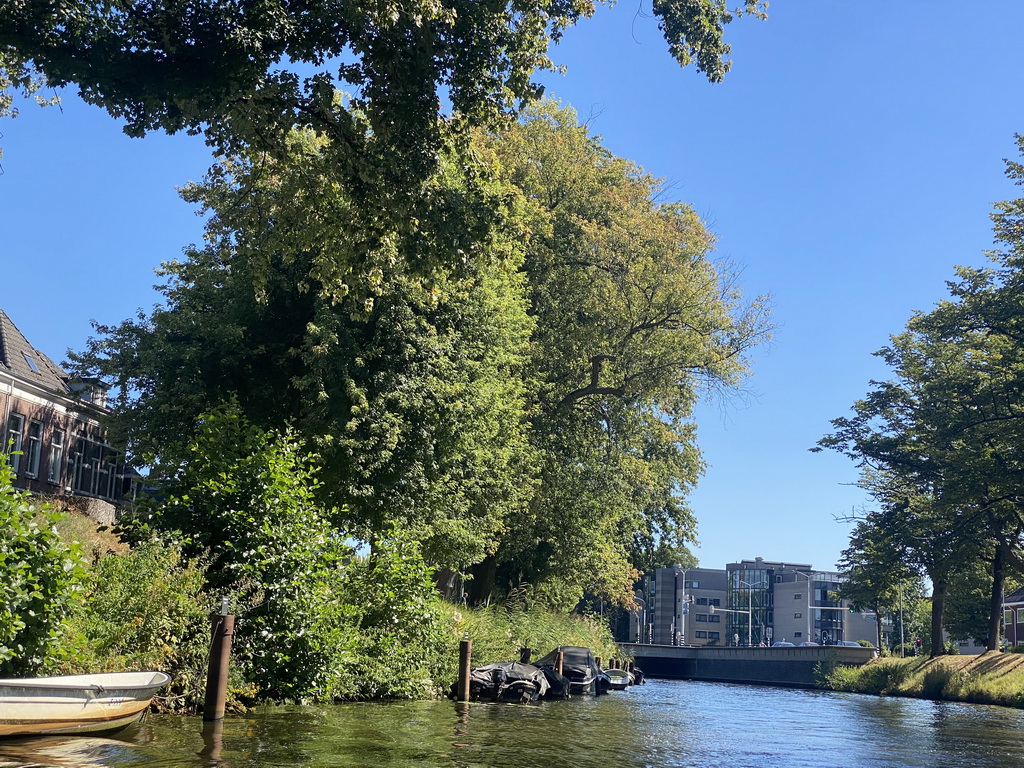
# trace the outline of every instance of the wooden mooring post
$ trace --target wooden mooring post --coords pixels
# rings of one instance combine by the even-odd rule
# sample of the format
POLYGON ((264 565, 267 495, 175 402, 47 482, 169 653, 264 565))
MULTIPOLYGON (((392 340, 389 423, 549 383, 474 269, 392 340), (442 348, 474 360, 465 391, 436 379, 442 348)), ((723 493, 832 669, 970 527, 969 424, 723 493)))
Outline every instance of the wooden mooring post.
POLYGON ((468 632, 466 632, 462 641, 460 641, 459 674, 456 690, 456 701, 461 702, 468 702, 470 699, 470 685, 471 659, 472 642, 469 638, 468 632))
POLYGON ((211 641, 203 713, 203 721, 215 721, 224 719, 229 667, 234 626, 235 616, 228 614, 228 598, 222 598, 221 613, 212 617, 211 641))
POLYGON ((532 655, 532 651, 529 647, 525 647, 520 649, 520 663, 529 664, 531 660, 532 655))
POLYGON ((564 655, 563 651, 559 650, 556 652, 554 669, 559 675, 563 675, 564 655))

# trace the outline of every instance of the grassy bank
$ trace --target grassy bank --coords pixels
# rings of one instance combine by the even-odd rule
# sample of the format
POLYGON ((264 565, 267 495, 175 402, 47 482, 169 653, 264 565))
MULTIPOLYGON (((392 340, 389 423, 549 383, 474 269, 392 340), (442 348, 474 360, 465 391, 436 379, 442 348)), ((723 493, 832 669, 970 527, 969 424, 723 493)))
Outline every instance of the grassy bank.
POLYGON ((934 659, 920 658, 879 658, 861 667, 839 666, 825 673, 822 686, 831 690, 999 705, 1024 709, 1024 655, 989 652, 979 656, 967 655, 938 657, 934 659))

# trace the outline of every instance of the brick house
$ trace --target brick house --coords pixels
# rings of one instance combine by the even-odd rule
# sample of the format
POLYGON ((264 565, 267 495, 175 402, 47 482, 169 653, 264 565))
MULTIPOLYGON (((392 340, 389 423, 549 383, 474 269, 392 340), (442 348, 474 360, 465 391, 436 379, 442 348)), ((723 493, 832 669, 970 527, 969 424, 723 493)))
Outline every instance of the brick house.
POLYGON ((62 497, 100 522, 112 522, 131 490, 133 471, 125 469, 120 452, 108 443, 102 419, 108 412, 105 389, 95 383, 76 383, 46 355, 33 347, 4 311, 0 309, 0 414, 3 420, 3 442, 15 473, 14 486, 45 496, 62 497))
POLYGON ((1004 636, 1009 646, 1015 646, 1024 643, 1024 588, 1020 588, 1009 595, 1005 595, 1002 602, 1004 630, 1004 636))

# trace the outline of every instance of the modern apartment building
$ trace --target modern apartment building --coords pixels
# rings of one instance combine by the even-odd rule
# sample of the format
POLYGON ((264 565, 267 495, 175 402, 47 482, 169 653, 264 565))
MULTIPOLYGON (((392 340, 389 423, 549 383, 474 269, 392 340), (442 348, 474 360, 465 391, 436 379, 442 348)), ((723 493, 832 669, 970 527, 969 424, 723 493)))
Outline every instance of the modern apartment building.
POLYGON ((852 612, 848 603, 834 598, 842 577, 834 572, 816 571, 808 564, 777 562, 757 558, 728 564, 725 569, 693 568, 661 568, 645 578, 637 597, 638 607, 630 623, 631 639, 640 642, 668 645, 695 645, 760 646, 779 642, 833 644, 838 642, 865 640, 876 644, 877 633, 874 614, 852 612))
POLYGON ((641 608, 634 615, 631 625, 632 639, 640 638, 640 642, 668 645, 691 645, 724 644, 724 619, 722 613, 714 614, 711 609, 723 605, 726 598, 725 571, 718 569, 696 568, 664 568, 656 570, 653 576, 646 577, 637 601, 641 608))

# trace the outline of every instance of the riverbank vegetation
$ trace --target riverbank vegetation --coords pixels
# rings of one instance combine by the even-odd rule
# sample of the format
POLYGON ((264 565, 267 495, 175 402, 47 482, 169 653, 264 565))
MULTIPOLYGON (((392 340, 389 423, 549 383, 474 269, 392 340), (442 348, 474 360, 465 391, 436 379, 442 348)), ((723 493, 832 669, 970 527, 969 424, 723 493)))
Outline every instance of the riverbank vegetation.
MULTIPOLYGON (((607 658, 615 654, 607 624, 595 618, 553 610, 534 600, 525 586, 504 603, 475 608, 442 600, 414 541, 397 533, 376 542, 373 553, 347 552, 321 572, 293 555, 315 546, 314 525, 291 547, 296 531, 284 524, 279 535, 250 543, 248 566, 238 570, 213 555, 217 547, 197 551, 177 530, 170 536, 157 534, 156 515, 133 527, 133 547, 79 514, 65 514, 12 488, 6 458, 0 453, 0 509, 5 510, 8 581, 4 597, 11 616, 31 618, 8 622, 1 661, 5 675, 159 669, 172 676, 158 701, 167 711, 194 712, 202 705, 210 636, 210 618, 226 595, 238 616, 228 695, 235 710, 260 701, 319 701, 432 697, 442 695, 455 679, 459 641, 468 633, 475 643, 474 658, 480 664, 519 658, 521 648, 532 647, 542 653, 559 644, 585 644, 607 658), (236 581, 227 574, 241 570, 236 581)), ((223 430, 226 413, 210 416, 210 430, 223 430)), ((274 526, 258 521, 250 535, 259 538, 274 526)), ((299 517, 292 508, 277 509, 285 517, 299 517)), ((237 448, 250 452, 253 444, 240 441, 237 448)))
MULTIPOLYGON (((203 652, 202 618, 225 596, 240 618, 234 638, 238 691, 270 701, 431 696, 448 684, 459 630, 443 602, 474 606, 485 614, 461 613, 481 637, 478 648, 487 659, 518 658, 520 648, 582 643, 611 656, 607 632, 568 616, 585 605, 630 606, 639 571, 688 560, 696 525, 684 498, 703 470, 692 414, 698 396, 739 386, 747 372, 747 353, 771 333, 764 300, 743 301, 729 268, 711 260, 712 236, 689 206, 656 202, 660 184, 636 166, 607 152, 567 107, 544 101, 499 134, 475 133, 473 151, 489 166, 488 183, 506 202, 501 219, 462 268, 382 273, 372 295, 339 299, 318 276, 314 254, 346 244, 350 231, 323 226, 346 212, 351 192, 329 184, 325 138, 310 132, 293 132, 288 162, 253 152, 228 159, 184 194, 209 214, 206 245, 163 267, 165 304, 119 326, 105 327, 73 361, 77 375, 112 387, 110 429, 136 463, 150 467, 146 490, 119 522, 118 535, 132 550, 99 559, 77 590, 85 606, 71 621, 81 654, 61 665, 69 671, 143 664, 173 672, 172 703, 194 707, 203 652)), ((441 182, 446 194, 460 194, 464 180, 455 166, 441 182)), ((51 661, 33 656, 26 671, 50 669, 51 661)))
POLYGON ((935 658, 879 658, 859 667, 845 666, 834 667, 823 676, 822 687, 833 690, 892 696, 898 696, 988 704, 1024 708, 1024 654, 988 652, 981 655, 948 655, 935 658))

